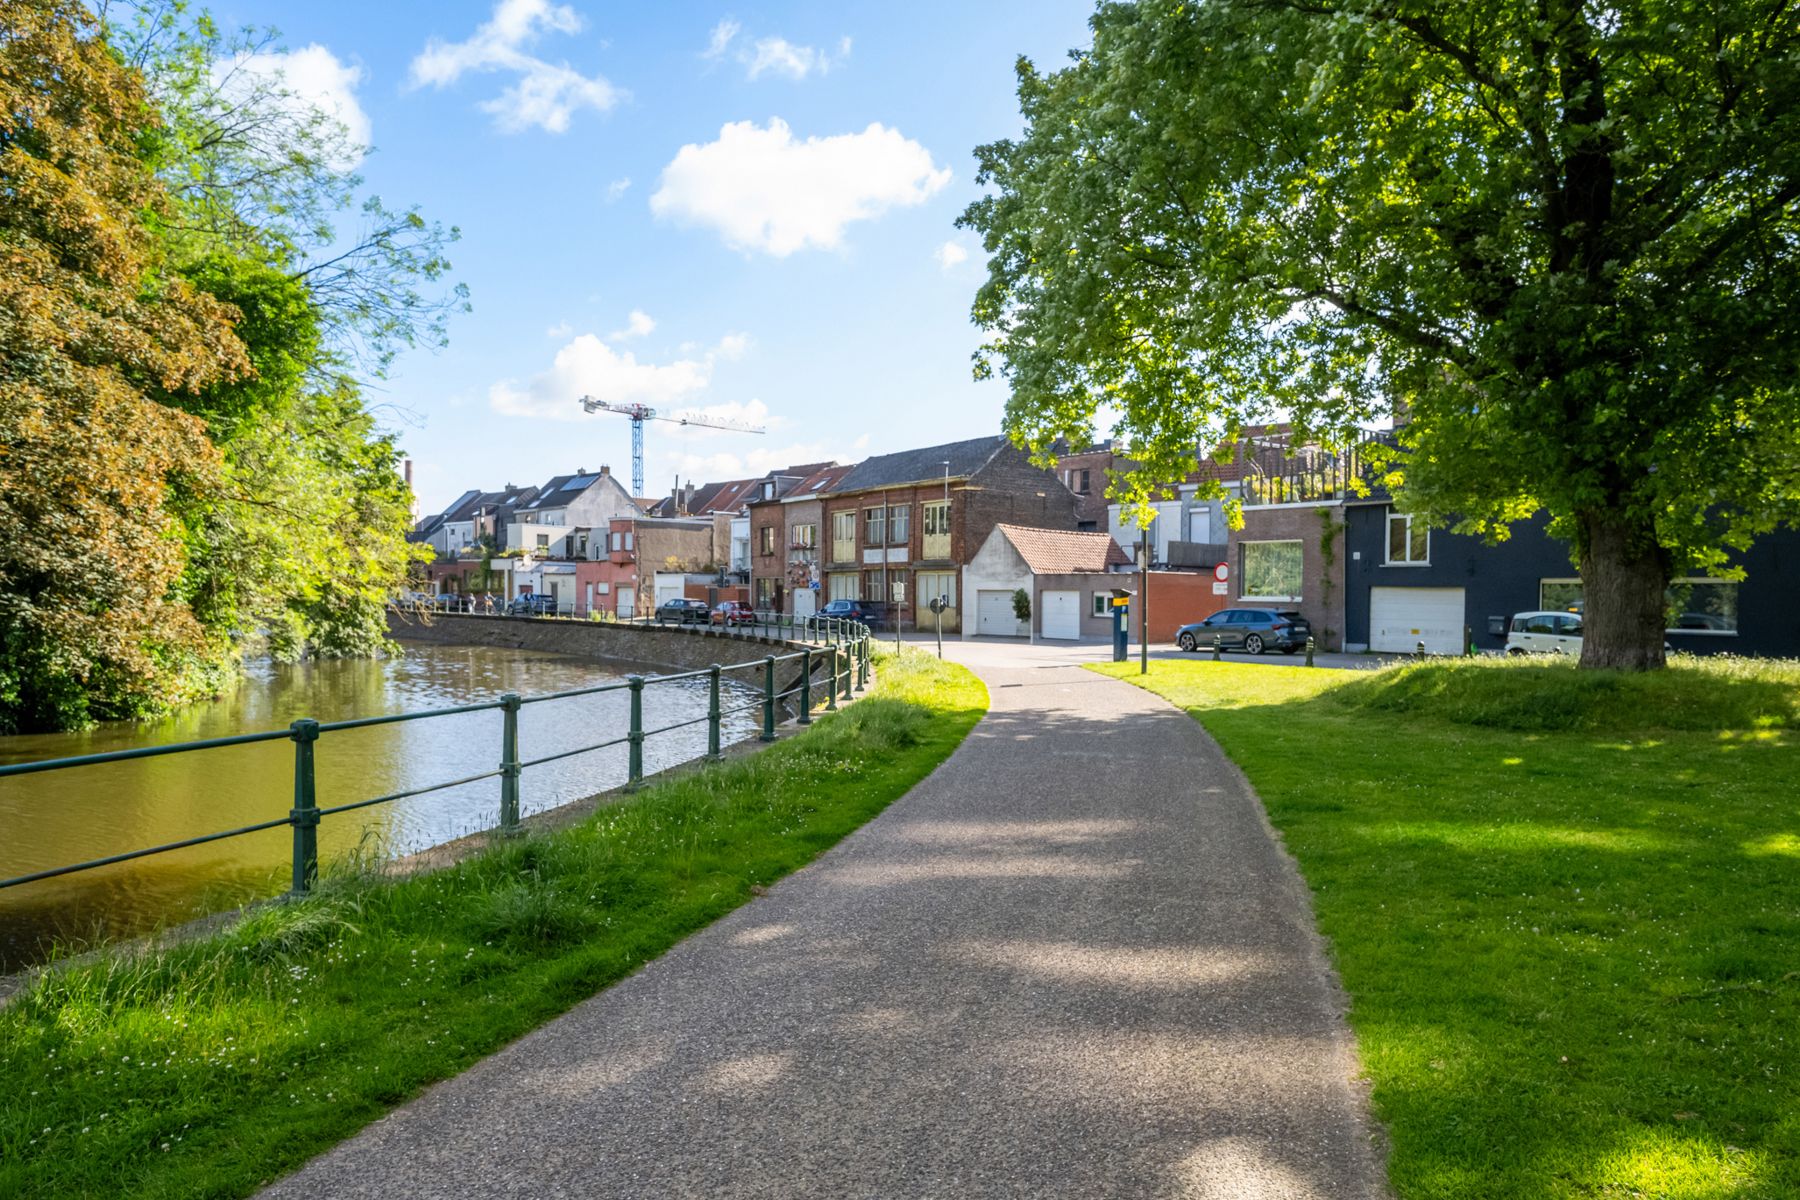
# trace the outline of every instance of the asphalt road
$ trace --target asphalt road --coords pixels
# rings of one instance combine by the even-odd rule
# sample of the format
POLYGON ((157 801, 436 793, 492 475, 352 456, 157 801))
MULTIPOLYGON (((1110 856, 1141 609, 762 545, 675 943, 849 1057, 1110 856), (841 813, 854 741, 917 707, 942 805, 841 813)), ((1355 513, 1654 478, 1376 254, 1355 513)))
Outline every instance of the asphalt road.
POLYGON ((1355 1198, 1385 1196, 1378 1143, 1361 1096, 1339 998, 1314 931, 1305 891, 1247 786, 1196 723, 1146 692, 1013 645, 947 645, 989 682, 993 710, 955 755, 915 790, 827 855, 628 979, 390 1115, 265 1193, 272 1197, 1060 1197, 1355 1198))

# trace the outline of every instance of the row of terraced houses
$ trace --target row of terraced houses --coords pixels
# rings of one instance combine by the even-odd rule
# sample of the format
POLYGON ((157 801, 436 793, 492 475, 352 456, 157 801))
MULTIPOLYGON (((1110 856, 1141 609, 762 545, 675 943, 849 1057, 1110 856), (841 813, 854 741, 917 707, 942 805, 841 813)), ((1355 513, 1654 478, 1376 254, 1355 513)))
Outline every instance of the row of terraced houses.
MULTIPOLYGON (((1140 533, 1105 496, 1108 472, 1131 469, 1107 444, 1063 455, 1047 470, 999 436, 902 451, 851 464, 800 464, 754 478, 677 486, 663 497, 633 497, 608 468, 556 476, 539 486, 467 492, 443 512, 422 520, 414 536, 437 551, 423 578, 430 590, 506 600, 524 594, 549 595, 561 612, 640 616, 671 597, 748 601, 757 608, 803 618, 833 600, 854 600, 903 630, 1046 638, 1104 637, 1112 596, 1139 591, 1134 562, 1147 557, 1151 638, 1166 642, 1178 626, 1230 606, 1301 610, 1328 649, 1447 653, 1500 647, 1513 612, 1579 609, 1581 592, 1566 546, 1533 521, 1499 544, 1449 532, 1401 512, 1379 488, 1368 488, 1364 446, 1338 450, 1292 442, 1287 429, 1252 429, 1230 454, 1200 459, 1187 478, 1164 486, 1150 529, 1140 533), (1241 506, 1242 527, 1231 529, 1213 483, 1241 506), (1030 620, 1017 619, 1011 598, 1021 588, 1032 599, 1030 620)), ((1800 655, 1800 628, 1787 611, 1800 575, 1800 534, 1782 529, 1734 558, 1732 573, 1679 579, 1670 591, 1670 644, 1681 651, 1800 655)))

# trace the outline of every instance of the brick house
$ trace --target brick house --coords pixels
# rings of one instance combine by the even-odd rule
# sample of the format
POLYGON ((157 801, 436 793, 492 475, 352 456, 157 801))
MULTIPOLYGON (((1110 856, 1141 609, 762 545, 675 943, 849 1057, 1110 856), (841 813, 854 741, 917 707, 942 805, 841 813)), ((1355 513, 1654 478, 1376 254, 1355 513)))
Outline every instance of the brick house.
POLYGON ((960 629, 960 572, 997 524, 1075 531, 1077 499, 1056 473, 1033 466, 1024 452, 999 435, 873 457, 851 468, 834 490, 821 494, 818 550, 822 599, 856 599, 884 604, 903 628, 936 627, 924 601, 942 595, 950 605, 942 620, 945 631, 960 629))
POLYGON ((819 467, 781 492, 779 482, 748 505, 748 553, 751 582, 751 602, 758 608, 804 618, 817 610, 824 580, 820 569, 820 532, 823 527, 822 496, 836 488, 854 467, 834 464, 819 467))

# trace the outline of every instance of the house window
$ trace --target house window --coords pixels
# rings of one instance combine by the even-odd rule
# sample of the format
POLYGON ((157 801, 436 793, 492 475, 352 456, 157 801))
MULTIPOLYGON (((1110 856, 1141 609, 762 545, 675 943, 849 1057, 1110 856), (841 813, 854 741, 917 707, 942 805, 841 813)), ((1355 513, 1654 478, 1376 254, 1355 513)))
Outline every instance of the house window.
POLYGON ((1388 533, 1386 565, 1427 565, 1429 561, 1429 530, 1423 519, 1415 519, 1414 515, 1390 510, 1387 517, 1388 533))
POLYGON ((856 513, 852 511, 842 511, 832 514, 832 560, 837 561, 852 561, 855 557, 855 531, 856 513))
MULTIPOLYGON (((1665 592, 1665 629, 1670 633, 1735 635, 1739 632, 1738 615, 1738 582, 1705 578, 1684 578, 1672 581, 1665 592)), ((1565 611, 1578 614, 1584 611, 1584 590, 1580 579, 1540 580, 1540 608, 1547 611, 1565 611)))
POLYGON ((885 599, 884 579, 882 572, 865 572, 862 588, 863 593, 862 598, 871 601, 880 601, 885 599))
POLYGON ((901 505, 888 508, 888 519, 889 545, 906 545, 910 543, 910 505, 901 505))
POLYGON ((790 548, 809 550, 815 548, 817 543, 817 524, 795 524, 790 527, 790 548))
POLYGON ((951 524, 950 501, 929 501, 922 505, 923 535, 921 553, 925 559, 949 559, 951 555, 951 524))
POLYGON ((1299 540, 1285 541, 1240 542, 1240 597, 1246 599, 1299 600, 1302 592, 1303 542, 1299 540))
POLYGON ((549 542, 549 535, 545 534, 536 534, 536 547, 541 550, 547 549, 549 542))
POLYGON ((1095 591, 1091 597, 1091 616, 1098 618, 1111 618, 1113 593, 1109 591, 1095 591))
POLYGON ((887 530, 886 509, 882 507, 873 507, 865 510, 864 533, 864 545, 874 547, 885 546, 887 541, 887 530))
POLYGON ((1090 494, 1090 469, 1081 469, 1078 474, 1078 480, 1079 486, 1076 488, 1077 494, 1086 495, 1090 494))
POLYGON ((941 597, 945 599, 948 607, 955 609, 957 602, 957 575, 953 572, 919 572, 916 577, 917 589, 915 604, 922 610, 926 609, 931 600, 941 597))
POLYGON ((859 588, 861 577, 858 572, 838 572, 828 575, 829 600, 860 600, 859 588))
POLYGON ((770 609, 774 607, 775 601, 774 591, 776 582, 773 578, 757 578, 756 583, 756 606, 761 609, 770 609))
POLYGON ((771 525, 765 525, 759 528, 759 554, 766 556, 770 556, 776 553, 775 543, 776 527, 771 525))

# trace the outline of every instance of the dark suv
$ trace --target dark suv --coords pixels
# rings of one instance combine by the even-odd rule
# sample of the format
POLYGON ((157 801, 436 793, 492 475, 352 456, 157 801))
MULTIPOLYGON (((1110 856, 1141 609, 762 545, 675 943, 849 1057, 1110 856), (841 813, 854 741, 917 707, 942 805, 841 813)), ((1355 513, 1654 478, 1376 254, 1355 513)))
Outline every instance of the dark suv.
POLYGON ((553 615, 557 612, 557 602, 555 597, 549 594, 529 593, 512 599, 507 608, 508 615, 521 615, 530 616, 553 615))
POLYGON ((816 624, 822 628, 826 618, 860 622, 872 630, 878 630, 882 627, 885 607, 873 602, 840 599, 831 601, 808 620, 809 629, 816 624))
POLYGON ((1312 635, 1310 623, 1297 611, 1254 608, 1233 608, 1220 611, 1200 622, 1184 626, 1177 632, 1176 643, 1184 651, 1212 648, 1216 638, 1223 649, 1241 649, 1250 654, 1260 654, 1271 648, 1290 655, 1303 648, 1312 635))
POLYGON ((655 615, 658 623, 696 624, 709 624, 711 617, 711 610, 704 600, 684 598, 667 600, 658 606, 655 615))

